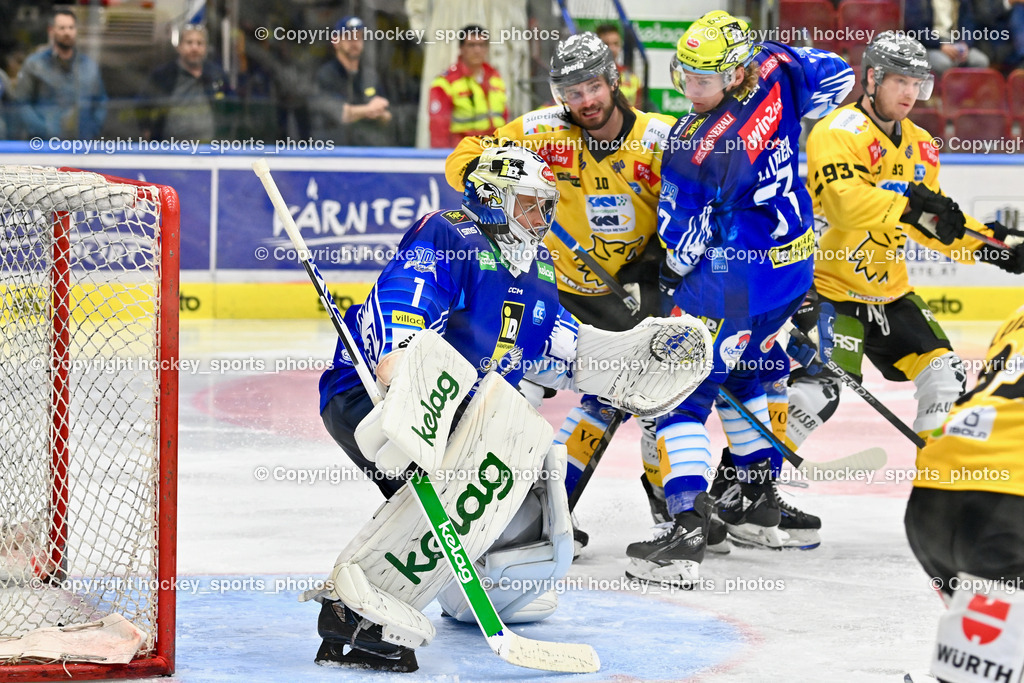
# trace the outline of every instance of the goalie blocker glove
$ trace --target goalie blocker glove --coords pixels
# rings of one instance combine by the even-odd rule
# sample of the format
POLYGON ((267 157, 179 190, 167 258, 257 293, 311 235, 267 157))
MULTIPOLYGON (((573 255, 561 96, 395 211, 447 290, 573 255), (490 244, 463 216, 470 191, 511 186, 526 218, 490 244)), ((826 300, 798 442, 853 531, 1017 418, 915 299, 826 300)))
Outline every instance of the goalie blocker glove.
POLYGON ((1017 231, 1011 231, 996 220, 985 225, 992 230, 993 237, 1007 244, 1011 249, 1005 249, 984 244, 975 254, 976 258, 980 261, 994 265, 1008 272, 1015 274, 1024 274, 1024 235, 1017 231))
POLYGON ((966 218, 955 201, 930 189, 923 184, 911 182, 907 189, 908 207, 902 218, 903 222, 912 225, 929 237, 936 239, 946 245, 951 245, 956 240, 964 236, 966 228, 966 218))

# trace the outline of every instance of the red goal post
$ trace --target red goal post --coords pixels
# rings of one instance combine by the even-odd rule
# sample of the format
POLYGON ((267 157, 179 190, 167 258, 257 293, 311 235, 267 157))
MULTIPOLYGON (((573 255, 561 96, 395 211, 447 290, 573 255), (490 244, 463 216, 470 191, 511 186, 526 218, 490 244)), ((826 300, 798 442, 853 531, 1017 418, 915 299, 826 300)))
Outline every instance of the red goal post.
POLYGON ((170 674, 174 669, 177 457, 179 202, 171 187, 71 169, 0 166, 0 473, 0 680, 131 678, 170 674), (117 663, 97 627, 80 627, 102 619, 120 624, 118 648, 125 663, 117 663))

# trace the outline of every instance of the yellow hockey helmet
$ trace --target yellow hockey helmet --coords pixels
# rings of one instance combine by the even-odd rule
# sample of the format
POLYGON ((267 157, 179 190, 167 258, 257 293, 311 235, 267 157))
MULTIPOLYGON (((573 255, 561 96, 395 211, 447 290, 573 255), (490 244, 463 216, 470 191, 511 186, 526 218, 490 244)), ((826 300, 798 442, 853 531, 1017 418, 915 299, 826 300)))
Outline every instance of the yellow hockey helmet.
POLYGON ((716 10, 706 14, 692 24, 678 41, 672 64, 673 76, 679 68, 696 73, 722 73, 747 64, 753 55, 753 44, 747 23, 721 10, 716 10))

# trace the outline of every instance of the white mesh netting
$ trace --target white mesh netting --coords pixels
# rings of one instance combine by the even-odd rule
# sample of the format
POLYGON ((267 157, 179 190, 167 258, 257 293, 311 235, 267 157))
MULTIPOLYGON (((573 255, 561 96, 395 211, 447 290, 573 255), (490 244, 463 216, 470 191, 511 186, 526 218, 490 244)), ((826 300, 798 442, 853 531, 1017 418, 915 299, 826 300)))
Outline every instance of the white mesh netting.
POLYGON ((39 628, 88 622, 114 612, 123 615, 148 635, 141 654, 154 646, 156 620, 156 562, 159 456, 157 331, 160 205, 157 188, 112 184, 99 175, 28 167, 0 167, 0 544, 0 637, 20 635, 39 628))

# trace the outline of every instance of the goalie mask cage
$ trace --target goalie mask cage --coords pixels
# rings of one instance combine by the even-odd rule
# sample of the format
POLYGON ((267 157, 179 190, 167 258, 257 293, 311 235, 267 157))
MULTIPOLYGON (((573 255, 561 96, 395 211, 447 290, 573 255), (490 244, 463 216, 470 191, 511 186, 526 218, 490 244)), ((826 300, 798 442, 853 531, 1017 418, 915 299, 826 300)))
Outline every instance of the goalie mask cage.
POLYGON ((84 663, 17 656, 0 660, 0 681, 82 678, 132 678, 173 673, 174 661, 176 506, 179 204, 173 188, 68 169, 0 166, 0 326, 0 645, 43 628, 80 624, 118 613, 142 631, 142 644, 129 664, 101 664, 102 656, 84 663))

